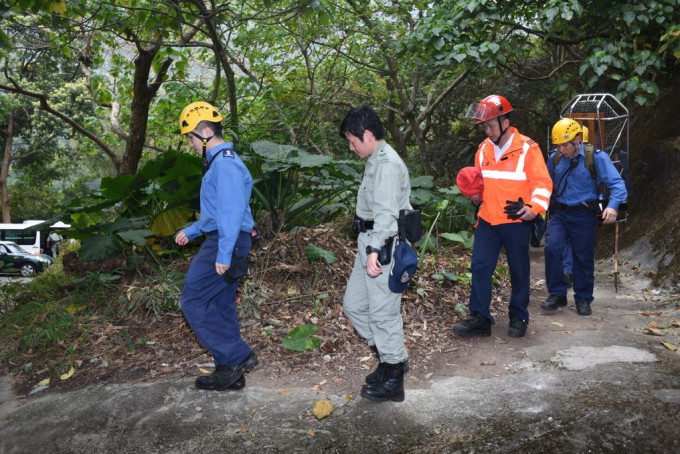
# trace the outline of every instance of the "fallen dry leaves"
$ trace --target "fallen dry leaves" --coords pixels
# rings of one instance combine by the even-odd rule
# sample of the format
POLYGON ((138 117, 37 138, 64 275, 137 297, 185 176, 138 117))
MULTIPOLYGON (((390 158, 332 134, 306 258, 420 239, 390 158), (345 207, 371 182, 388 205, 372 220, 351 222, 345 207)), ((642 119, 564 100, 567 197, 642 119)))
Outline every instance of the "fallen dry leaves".
MULTIPOLYGON (((332 383, 322 384, 316 380, 305 385, 320 390, 331 384, 338 384, 351 373, 363 375, 376 364, 370 351, 352 328, 342 311, 342 300, 356 251, 355 239, 332 227, 324 226, 320 228, 281 234, 272 240, 262 240, 252 248, 250 276, 241 283, 238 306, 243 338, 261 358, 256 372, 274 382, 280 377, 305 371, 324 371, 334 378, 332 383), (306 322, 320 327, 315 335, 323 340, 316 351, 291 352, 281 346, 282 339, 292 328, 306 322), (309 264, 304 249, 310 243, 333 252, 338 260, 330 265, 323 261, 309 264)), ((88 338, 78 340, 75 355, 79 362, 68 378, 50 386, 61 390, 74 389, 94 383, 137 382, 193 377, 211 371, 212 358, 197 341, 181 314, 165 314, 159 322, 153 313, 135 311, 112 323, 102 323, 94 316, 88 338)), ((447 280, 435 280, 432 275, 448 272, 459 275, 469 272, 470 252, 455 245, 445 244, 436 255, 427 253, 413 283, 403 295, 402 305, 405 339, 412 367, 427 360, 430 354, 448 351, 461 341, 451 331, 450 326, 461 319, 460 306, 466 307, 470 289, 465 285, 447 280)), ((492 311, 498 315, 505 313, 509 289, 509 279, 504 278, 494 288, 492 311)), ((15 377, 19 394, 26 393, 52 372, 45 367, 42 374, 19 374, 15 377)), ((41 351, 32 351, 17 359, 16 363, 50 364, 50 359, 40 357, 41 351)), ((187 271, 188 261, 178 261, 169 267, 179 271, 187 271)))

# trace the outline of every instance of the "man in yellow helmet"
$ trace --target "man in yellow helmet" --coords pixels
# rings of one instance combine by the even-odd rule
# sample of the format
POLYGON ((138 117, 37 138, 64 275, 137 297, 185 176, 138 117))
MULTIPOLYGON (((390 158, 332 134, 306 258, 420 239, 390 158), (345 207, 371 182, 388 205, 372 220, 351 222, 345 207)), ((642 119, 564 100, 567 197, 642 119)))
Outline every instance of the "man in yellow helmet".
POLYGON ((190 325, 200 342, 212 353, 216 368, 211 375, 198 377, 195 384, 199 389, 212 390, 241 389, 246 385, 243 373, 253 368, 258 362, 257 356, 241 338, 235 303, 238 284, 234 270, 246 268, 254 223, 249 205, 253 180, 247 168, 233 150, 233 144, 224 140, 221 123, 222 117, 215 107, 205 102, 195 102, 184 108, 179 119, 180 133, 186 136, 192 149, 204 158, 203 177, 200 192, 200 220, 181 230, 175 237, 175 242, 182 246, 196 238, 205 236, 202 246, 190 265, 180 300, 182 309, 190 325))
POLYGON ((593 152, 595 179, 586 165, 586 154, 583 142, 583 130, 577 122, 568 118, 563 118, 553 126, 551 137, 556 150, 548 160, 548 170, 553 180, 553 189, 550 219, 545 236, 545 269, 547 285, 550 295, 541 307, 545 310, 554 310, 567 304, 567 285, 564 278, 563 257, 566 243, 571 244, 573 264, 573 288, 577 314, 584 316, 592 315, 591 304, 593 300, 594 276, 594 257, 596 232, 599 216, 604 224, 614 223, 617 219, 619 205, 625 201, 627 194, 624 181, 606 154, 597 150, 593 152), (603 182, 609 190, 609 201, 603 200, 598 189, 603 182), (558 158, 554 153, 561 153, 558 158))

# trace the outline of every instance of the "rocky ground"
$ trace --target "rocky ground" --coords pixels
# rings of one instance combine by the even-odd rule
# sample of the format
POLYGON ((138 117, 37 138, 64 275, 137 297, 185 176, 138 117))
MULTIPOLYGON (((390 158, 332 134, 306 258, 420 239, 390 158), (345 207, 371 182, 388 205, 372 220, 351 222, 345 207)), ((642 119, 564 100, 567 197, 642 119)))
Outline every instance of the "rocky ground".
POLYGON ((551 314, 539 310, 545 294, 540 250, 534 250, 530 331, 524 339, 507 338, 507 321, 500 313, 491 338, 461 340, 451 334, 446 323, 424 327, 424 321, 409 320, 409 346, 413 363, 406 379, 407 399, 402 403, 371 403, 357 396, 365 375, 376 363, 362 346, 350 353, 302 354, 282 358, 260 348, 261 365, 247 375, 248 386, 241 392, 209 393, 193 388, 194 364, 179 377, 163 376, 134 383, 90 385, 75 391, 64 392, 52 390, 29 397, 7 394, 9 377, 5 379, 0 425, 3 434, 0 450, 5 452, 223 452, 236 449, 240 452, 669 452, 678 451, 677 422, 680 415, 680 356, 675 348, 680 342, 678 296, 651 287, 644 268, 635 259, 636 251, 622 251, 619 292, 612 288, 612 261, 599 262, 593 317, 579 317, 571 304, 551 314), (334 407, 331 415, 319 420, 311 413, 317 400, 328 400, 334 407))

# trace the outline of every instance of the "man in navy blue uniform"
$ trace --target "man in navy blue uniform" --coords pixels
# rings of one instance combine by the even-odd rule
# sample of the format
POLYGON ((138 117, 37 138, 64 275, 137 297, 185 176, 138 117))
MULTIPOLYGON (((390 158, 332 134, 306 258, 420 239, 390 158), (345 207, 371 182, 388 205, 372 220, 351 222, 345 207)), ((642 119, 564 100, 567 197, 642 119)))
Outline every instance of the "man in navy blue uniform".
POLYGON ((195 384, 200 389, 213 390, 242 389, 245 385, 244 374, 257 364, 258 358, 241 337, 236 305, 237 280, 229 278, 229 270, 238 258, 245 260, 251 248, 251 234, 254 224, 249 204, 253 180, 247 168, 233 150, 233 143, 224 141, 221 123, 222 117, 215 107, 205 102, 195 102, 184 108, 179 119, 180 132, 188 138, 191 148, 204 159, 204 172, 200 192, 200 219, 177 234, 174 241, 179 245, 185 245, 191 240, 205 235, 205 239, 198 253, 193 259, 189 268, 180 300, 182 311, 198 339, 213 355, 216 370, 210 375, 198 377, 195 384))
POLYGON ((606 153, 596 150, 592 151, 595 179, 586 163, 588 159, 582 138, 583 130, 577 122, 568 118, 563 118, 554 125, 551 137, 557 151, 548 158, 548 169, 553 181, 553 189, 550 218, 545 236, 545 274, 550 295, 541 307, 545 310, 554 310, 561 306, 567 306, 566 292, 568 288, 564 278, 563 256, 566 242, 570 243, 572 250, 573 266, 572 270, 574 298, 578 315, 587 316, 592 314, 591 305, 593 300, 594 278, 594 262, 596 231, 599 217, 606 224, 614 223, 617 219, 619 207, 627 198, 625 183, 606 153), (600 197, 603 193, 602 183, 609 189, 609 197, 608 201, 600 197), (555 160, 555 153, 561 153, 559 159, 555 160))

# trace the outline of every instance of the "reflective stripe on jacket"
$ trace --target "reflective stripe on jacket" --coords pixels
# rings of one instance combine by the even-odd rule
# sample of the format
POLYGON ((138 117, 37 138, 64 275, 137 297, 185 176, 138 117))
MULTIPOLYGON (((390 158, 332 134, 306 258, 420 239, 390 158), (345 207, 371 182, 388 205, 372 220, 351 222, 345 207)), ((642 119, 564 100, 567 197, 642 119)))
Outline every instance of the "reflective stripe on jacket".
POLYGON ((481 143, 475 157, 475 164, 481 171, 484 182, 484 189, 482 195, 482 202, 478 216, 493 225, 522 221, 508 219, 504 209, 508 201, 517 201, 521 196, 525 203, 531 204, 531 209, 534 214, 540 214, 547 211, 552 190, 552 180, 548 172, 544 158, 537 143, 528 137, 521 135, 516 128, 510 127, 513 137, 510 145, 498 162, 495 161, 493 142, 487 139, 481 143))

